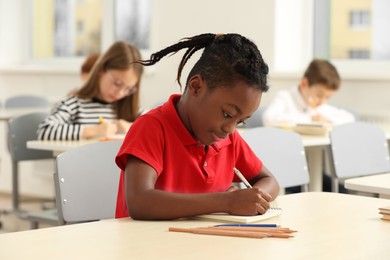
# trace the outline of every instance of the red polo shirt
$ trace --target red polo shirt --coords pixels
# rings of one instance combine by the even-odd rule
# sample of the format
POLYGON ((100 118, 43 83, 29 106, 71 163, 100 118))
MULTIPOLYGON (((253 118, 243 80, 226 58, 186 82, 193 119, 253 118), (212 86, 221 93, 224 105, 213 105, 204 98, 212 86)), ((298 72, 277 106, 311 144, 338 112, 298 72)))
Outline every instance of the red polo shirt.
POLYGON ((174 105, 179 99, 181 95, 172 95, 167 103, 138 118, 129 130, 116 158, 116 162, 122 171, 121 172, 117 202, 116 217, 127 217, 128 213, 124 193, 124 172, 127 162, 128 155, 132 155, 144 161, 155 169, 158 175, 155 188, 166 191, 184 193, 225 192, 231 185, 233 181, 240 181, 233 172, 233 168, 237 167, 249 181, 261 172, 262 163, 236 131, 227 138, 211 145, 206 153, 203 145, 193 138, 180 119, 174 105))

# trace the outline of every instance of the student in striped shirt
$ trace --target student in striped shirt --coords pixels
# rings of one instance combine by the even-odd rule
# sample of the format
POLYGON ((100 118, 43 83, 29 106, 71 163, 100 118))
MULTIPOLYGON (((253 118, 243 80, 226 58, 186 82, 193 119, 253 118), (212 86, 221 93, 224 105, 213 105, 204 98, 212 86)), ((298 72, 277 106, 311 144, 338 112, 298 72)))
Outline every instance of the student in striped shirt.
POLYGON ((39 126, 37 132, 39 140, 75 140, 96 138, 100 138, 119 133, 125 133, 130 127, 132 123, 140 114, 139 97, 140 83, 143 71, 142 65, 133 62, 140 60, 141 56, 139 50, 135 47, 125 42, 119 41, 113 44, 98 60, 95 64, 91 72, 90 76, 80 89, 74 95, 63 100, 39 126))

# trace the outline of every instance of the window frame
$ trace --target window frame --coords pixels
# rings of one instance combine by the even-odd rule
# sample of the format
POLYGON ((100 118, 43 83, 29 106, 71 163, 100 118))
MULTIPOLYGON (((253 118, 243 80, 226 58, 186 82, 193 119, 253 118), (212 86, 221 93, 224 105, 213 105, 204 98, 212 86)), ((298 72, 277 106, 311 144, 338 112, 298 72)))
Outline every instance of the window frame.
MULTIPOLYGON (((32 45, 31 47, 32 36, 31 23, 33 12, 33 4, 31 0, 15 0, 11 1, 5 0, 0 0, 0 28, 7 28, 6 24, 14 23, 13 34, 9 37, 2 36, 5 41, 0 43, 0 53, 7 52, 7 58, 0 61, 0 71, 7 72, 20 72, 49 73, 54 72, 68 74, 79 73, 79 67, 85 58, 76 56, 70 57, 55 57, 44 59, 35 59, 31 57, 32 45), (13 49, 8 51, 9 47, 15 45, 13 49), (8 12, 5 11, 8 8, 8 12)), ((109 0, 103 0, 103 12, 101 34, 101 51, 103 52, 108 49, 115 40, 115 19, 114 15, 115 5, 115 1, 109 0)), ((150 54, 150 50, 141 50, 142 57, 148 57, 150 54)), ((6 30, 3 35, 7 35, 6 30)))
MULTIPOLYGON (((314 35, 315 31, 313 27, 308 27, 314 23, 315 8, 314 1, 306 0, 296 0, 292 1, 286 0, 275 0, 275 36, 274 63, 273 74, 282 76, 301 75, 307 65, 314 57, 315 39, 314 35), (299 31, 291 38, 292 32, 299 31), (292 46, 294 47, 294 52, 291 52, 292 46), (290 34, 290 39, 285 36, 290 34), (283 44, 283 42, 288 42, 288 44, 283 44), (283 62, 283 66, 279 65, 283 62)), ((343 79, 360 80, 372 80, 377 81, 390 80, 390 61, 380 61, 353 59, 352 60, 329 59, 337 68, 343 79)))

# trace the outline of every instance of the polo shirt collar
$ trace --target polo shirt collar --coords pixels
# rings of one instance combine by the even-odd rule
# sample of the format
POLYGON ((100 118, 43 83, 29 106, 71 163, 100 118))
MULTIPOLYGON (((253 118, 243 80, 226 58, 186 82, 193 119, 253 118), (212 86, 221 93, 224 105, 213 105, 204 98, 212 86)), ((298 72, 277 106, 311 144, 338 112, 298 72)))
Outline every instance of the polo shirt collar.
MULTIPOLYGON (((181 120, 177 112, 175 105, 179 100, 181 96, 180 94, 174 94, 170 96, 169 101, 162 105, 162 112, 169 122, 170 125, 172 125, 176 134, 183 143, 185 145, 198 145, 200 144, 190 133, 181 120)), ((225 139, 215 143, 209 147, 217 151, 218 151, 223 147, 228 145, 232 142, 229 137, 225 139)))

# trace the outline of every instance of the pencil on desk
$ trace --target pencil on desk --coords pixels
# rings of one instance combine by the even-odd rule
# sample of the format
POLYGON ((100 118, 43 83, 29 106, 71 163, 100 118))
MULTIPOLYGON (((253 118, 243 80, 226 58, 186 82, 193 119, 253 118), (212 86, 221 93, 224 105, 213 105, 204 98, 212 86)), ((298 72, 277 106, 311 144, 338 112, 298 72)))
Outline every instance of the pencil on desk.
POLYGON ((210 226, 210 228, 216 228, 230 230, 238 230, 257 231, 264 231, 279 232, 290 233, 297 232, 294 230, 292 230, 288 228, 278 227, 260 227, 242 226, 225 226, 218 225, 214 226, 210 226))
POLYGON ((262 238, 267 237, 265 236, 267 235, 258 233, 241 231, 237 231, 219 230, 203 228, 179 228, 171 227, 170 226, 169 231, 178 232, 184 232, 198 234, 212 235, 229 236, 237 237, 258 238, 262 238))
POLYGON ((269 228, 264 230, 257 228, 257 230, 239 227, 231 228, 233 227, 216 227, 212 226, 210 227, 188 228, 180 228, 170 227, 168 231, 179 232, 184 232, 196 234, 214 235, 227 236, 239 237, 256 238, 264 238, 268 237, 281 238, 290 238, 294 236, 291 233, 296 231, 282 229, 277 231, 274 230, 278 228, 269 228))

